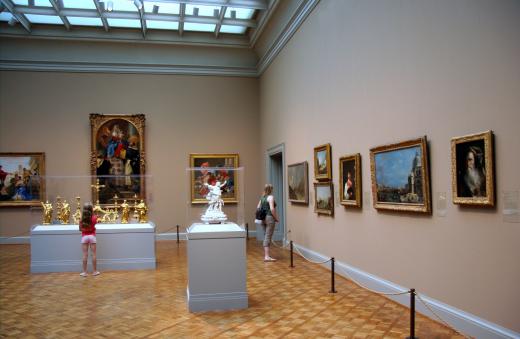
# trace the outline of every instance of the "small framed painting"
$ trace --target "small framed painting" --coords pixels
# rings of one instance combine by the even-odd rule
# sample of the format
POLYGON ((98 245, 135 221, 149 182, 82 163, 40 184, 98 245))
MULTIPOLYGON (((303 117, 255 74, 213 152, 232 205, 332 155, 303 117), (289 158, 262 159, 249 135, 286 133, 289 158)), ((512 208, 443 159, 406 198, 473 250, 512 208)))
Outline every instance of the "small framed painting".
POLYGON ((480 133, 453 138, 451 141, 452 185, 453 203, 463 205, 494 207, 495 202, 494 181, 493 142, 493 137, 492 130, 480 133))
POLYGON ((295 203, 308 204, 309 199, 308 192, 308 165, 307 161, 288 165, 288 169, 287 173, 288 177, 288 201, 295 203))
POLYGON ((361 208, 361 164, 360 155, 358 152, 357 154, 341 157, 339 161, 340 184, 339 182, 340 203, 345 206, 350 207, 354 207, 361 208))
POLYGON ((45 200, 45 182, 44 178, 45 172, 45 154, 40 152, 38 153, 0 153, 0 206, 38 206, 45 200))
POLYGON ((425 137, 377 147, 370 149, 371 165, 371 172, 373 201, 375 209, 427 213, 431 213, 430 182, 429 177, 427 143, 426 137, 425 137))
POLYGON ((315 203, 315 212, 319 214, 332 215, 334 214, 333 183, 331 182, 318 182, 314 183, 315 203))
POLYGON ((329 181, 332 179, 331 160, 331 144, 324 144, 314 148, 314 176, 316 180, 320 180, 329 181))

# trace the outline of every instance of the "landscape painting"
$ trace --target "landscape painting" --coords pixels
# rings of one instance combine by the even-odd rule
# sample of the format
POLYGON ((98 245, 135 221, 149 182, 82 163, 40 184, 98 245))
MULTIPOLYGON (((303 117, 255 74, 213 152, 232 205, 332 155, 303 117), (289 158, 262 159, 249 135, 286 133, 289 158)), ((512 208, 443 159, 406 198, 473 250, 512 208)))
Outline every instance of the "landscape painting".
POLYGON ((334 211, 333 188, 332 182, 322 182, 320 183, 314 183, 315 197, 315 212, 319 214, 333 215, 334 211))
POLYGON ((330 144, 324 144, 314 148, 314 172, 316 180, 323 180, 328 181, 332 179, 331 160, 331 148, 330 144))
POLYGON ((45 199, 45 184, 44 180, 45 170, 45 158, 44 153, 0 153, 0 206, 39 206, 41 202, 45 199))
POLYGON ((288 200, 291 202, 296 203, 308 204, 308 166, 307 161, 299 163, 293 164, 288 166, 288 190, 289 196, 288 200))
POLYGON ((377 209, 431 213, 431 205, 428 168, 428 161, 426 137, 416 139, 389 145, 380 146, 370 150, 371 160, 371 171, 374 206, 377 209))

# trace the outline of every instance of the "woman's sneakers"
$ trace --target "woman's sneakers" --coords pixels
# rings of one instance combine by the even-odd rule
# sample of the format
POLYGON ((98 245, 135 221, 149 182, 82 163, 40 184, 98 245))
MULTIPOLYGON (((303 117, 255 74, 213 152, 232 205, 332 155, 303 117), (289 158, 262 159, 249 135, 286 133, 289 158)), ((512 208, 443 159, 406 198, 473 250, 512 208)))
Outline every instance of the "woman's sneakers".
POLYGON ((100 272, 98 271, 96 271, 91 274, 94 276, 100 275, 100 272))
POLYGON ((87 273, 86 272, 82 272, 81 274, 80 272, 80 276, 83 277, 87 277, 87 273))

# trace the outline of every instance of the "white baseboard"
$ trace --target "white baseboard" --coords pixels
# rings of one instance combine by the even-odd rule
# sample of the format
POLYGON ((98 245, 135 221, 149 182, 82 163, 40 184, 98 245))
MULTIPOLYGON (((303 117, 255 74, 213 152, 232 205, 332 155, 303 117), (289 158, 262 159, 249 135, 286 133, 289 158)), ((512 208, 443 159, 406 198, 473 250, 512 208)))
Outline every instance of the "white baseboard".
MULTIPOLYGON (((520 333, 518 333, 441 302, 423 295, 420 291, 416 291, 435 313, 439 315, 443 320, 462 333, 476 338, 503 339, 520 339, 520 333)), ((386 293, 396 293, 410 290, 409 289, 383 279, 341 262, 335 260, 335 272, 344 277, 354 280, 370 289, 386 293)), ((323 261, 331 258, 306 248, 300 245, 293 243, 306 258, 315 261, 323 261)), ((438 321, 436 316, 424 306, 420 300, 416 297, 416 310, 424 315, 438 321)), ((409 308, 410 298, 408 294, 396 296, 386 296, 389 298, 409 308)), ((325 268, 330 269, 330 263, 320 264, 325 268)))
POLYGON ((5 244, 30 244, 30 236, 22 236, 18 237, 0 237, 0 245, 5 244))

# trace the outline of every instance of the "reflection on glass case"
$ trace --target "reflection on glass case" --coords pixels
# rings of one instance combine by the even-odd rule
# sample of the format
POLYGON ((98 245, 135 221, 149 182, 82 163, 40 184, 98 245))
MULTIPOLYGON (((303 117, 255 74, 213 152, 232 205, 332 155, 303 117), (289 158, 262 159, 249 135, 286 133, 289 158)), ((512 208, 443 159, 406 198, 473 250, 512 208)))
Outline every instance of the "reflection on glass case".
POLYGON ((190 167, 186 169, 186 225, 191 225, 195 223, 212 224, 235 223, 242 226, 245 224, 244 217, 244 167, 235 168, 211 167, 190 167), (193 178, 197 178, 204 175, 205 180, 200 180, 200 190, 198 193, 200 197, 197 202, 193 202, 193 178), (236 198, 232 201, 228 201, 224 198, 232 194, 236 198))
MULTIPOLYGON (((145 196, 119 196, 116 191, 102 203, 97 198, 99 194, 92 194, 92 189, 97 193, 105 186, 98 177, 90 176, 42 176, 41 180, 45 183, 46 189, 45 195, 42 199, 41 206, 32 209, 34 217, 33 223, 46 225, 53 224, 78 224, 81 217, 81 211, 85 203, 92 203, 94 212, 98 217, 98 223, 148 223, 148 215, 154 204, 152 197, 153 179, 151 175, 140 175, 139 180, 147 185, 148 189, 145 196)), ((126 180, 125 176, 119 177, 111 176, 106 178, 105 183, 114 180, 126 180)))

